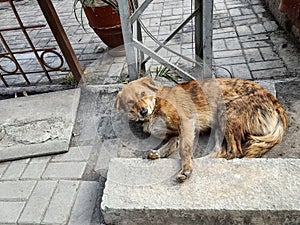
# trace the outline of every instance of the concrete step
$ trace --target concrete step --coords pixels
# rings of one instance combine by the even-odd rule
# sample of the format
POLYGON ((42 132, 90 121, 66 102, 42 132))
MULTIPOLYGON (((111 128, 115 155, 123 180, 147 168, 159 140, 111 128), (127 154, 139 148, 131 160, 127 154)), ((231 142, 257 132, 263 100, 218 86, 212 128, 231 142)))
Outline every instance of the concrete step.
POLYGON ((181 184, 175 183, 175 175, 181 165, 177 159, 162 159, 153 161, 138 159, 115 158, 111 160, 101 205, 105 220, 107 224, 146 225, 150 224, 161 225, 173 224, 204 225, 220 224, 259 225, 270 224, 274 225, 291 224, 300 224, 300 159, 236 159, 232 160, 200 158, 194 160, 194 170, 192 176, 187 182, 181 184))

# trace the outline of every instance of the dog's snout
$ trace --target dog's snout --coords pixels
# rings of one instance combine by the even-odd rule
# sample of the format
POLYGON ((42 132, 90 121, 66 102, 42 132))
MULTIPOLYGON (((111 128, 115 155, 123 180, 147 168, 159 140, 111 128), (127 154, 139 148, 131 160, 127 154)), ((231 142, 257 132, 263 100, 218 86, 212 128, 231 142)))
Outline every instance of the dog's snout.
POLYGON ((148 109, 146 108, 142 108, 140 111, 140 115, 142 116, 146 116, 148 112, 148 109))

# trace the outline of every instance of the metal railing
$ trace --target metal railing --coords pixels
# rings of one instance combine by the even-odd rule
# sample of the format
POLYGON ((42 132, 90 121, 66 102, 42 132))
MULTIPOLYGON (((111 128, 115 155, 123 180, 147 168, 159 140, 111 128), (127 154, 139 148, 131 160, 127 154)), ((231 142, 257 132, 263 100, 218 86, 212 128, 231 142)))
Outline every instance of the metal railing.
POLYGON ((137 79, 139 74, 149 59, 152 58, 187 79, 197 79, 212 76, 211 70, 212 64, 212 29, 213 1, 203 0, 195 0, 194 9, 189 17, 188 17, 162 42, 158 41, 143 24, 140 18, 142 14, 153 0, 144 0, 140 6, 136 8, 131 8, 137 5, 134 3, 128 4, 128 0, 118 0, 119 7, 119 11, 121 18, 123 36, 126 54, 128 70, 130 80, 137 79), (191 59, 177 53, 165 45, 185 26, 185 25, 193 19, 194 17, 195 31, 195 49, 196 59, 191 59), (199 70, 198 77, 193 76, 178 66, 159 55, 159 50, 163 48, 166 50, 178 55, 186 60, 193 62, 199 70), (141 29, 154 40, 159 47, 151 49, 141 42, 141 29), (139 57, 143 54, 149 55, 146 59, 139 57))
POLYGON ((6 78, 13 75, 21 75, 24 79, 25 84, 30 85, 31 81, 28 77, 29 74, 34 74, 43 73, 51 84, 52 80, 49 74, 50 72, 59 71, 67 71, 70 68, 76 80, 79 82, 81 78, 82 70, 64 31, 58 17, 50 0, 37 0, 45 17, 64 56, 63 56, 53 47, 36 48, 30 37, 28 30, 37 29, 41 29, 47 25, 42 24, 38 24, 26 26, 24 25, 20 16, 14 4, 13 0, 8 0, 9 4, 18 23, 18 26, 4 28, 0 29, 0 41, 4 48, 4 52, 0 51, 0 75, 0 79, 7 88, 9 85, 6 78), (21 31, 29 47, 23 50, 13 50, 3 35, 6 32, 17 31, 21 31), (38 62, 40 69, 35 68, 34 70, 24 70, 22 63, 18 62, 17 56, 23 54, 28 54, 32 54, 38 62), (57 58, 58 62, 54 64, 48 63, 46 57, 50 54, 57 58), (64 57, 68 64, 69 68, 64 67, 64 57), (5 62, 10 65, 7 69, 1 62, 5 62))

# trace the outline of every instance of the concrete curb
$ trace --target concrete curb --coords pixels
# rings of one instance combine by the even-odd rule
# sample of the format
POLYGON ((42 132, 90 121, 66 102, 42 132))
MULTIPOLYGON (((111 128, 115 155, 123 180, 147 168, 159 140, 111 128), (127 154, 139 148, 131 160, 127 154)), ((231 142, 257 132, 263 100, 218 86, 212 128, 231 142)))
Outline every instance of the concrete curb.
POLYGON ((179 161, 171 159, 165 159, 152 161, 137 159, 124 159, 116 158, 111 161, 101 207, 107 224, 179 224, 202 224, 206 225, 217 224, 255 224, 259 225, 266 224, 300 224, 300 218, 300 174, 300 159, 237 159, 228 161, 221 159, 194 159, 194 171, 190 180, 182 184, 174 182, 174 175, 179 169, 179 161))

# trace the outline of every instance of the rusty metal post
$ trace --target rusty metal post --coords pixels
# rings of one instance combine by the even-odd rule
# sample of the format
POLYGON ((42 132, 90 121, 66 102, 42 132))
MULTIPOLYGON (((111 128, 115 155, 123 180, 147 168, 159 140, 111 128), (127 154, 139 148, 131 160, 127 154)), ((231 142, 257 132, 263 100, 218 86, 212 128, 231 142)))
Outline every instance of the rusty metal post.
POLYGON ((84 80, 82 74, 82 69, 75 54, 73 49, 65 32, 53 5, 51 1, 52 0, 37 0, 40 7, 55 38, 64 56, 69 67, 72 72, 75 79, 78 82, 82 80, 84 83, 84 80))

